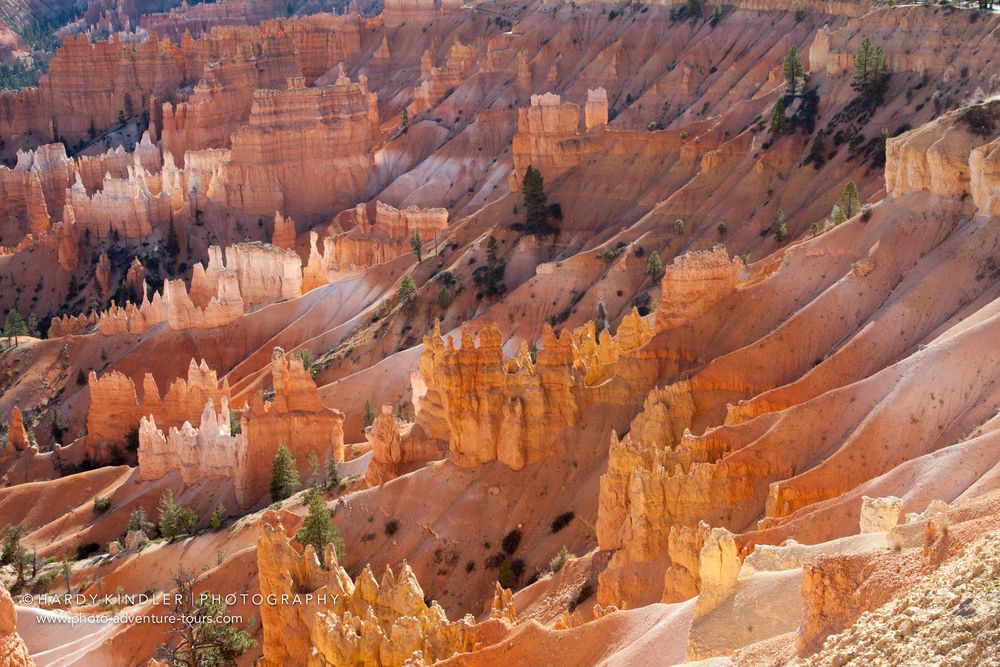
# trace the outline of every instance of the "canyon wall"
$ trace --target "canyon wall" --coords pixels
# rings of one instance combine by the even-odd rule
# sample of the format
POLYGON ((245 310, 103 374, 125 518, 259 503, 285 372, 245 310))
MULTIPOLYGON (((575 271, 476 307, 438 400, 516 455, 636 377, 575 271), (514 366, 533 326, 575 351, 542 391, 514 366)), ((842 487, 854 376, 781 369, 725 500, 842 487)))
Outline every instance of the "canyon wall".
POLYGON ((161 395, 153 376, 147 373, 143 380, 141 401, 131 379, 116 371, 98 377, 92 370, 89 376, 90 403, 87 413, 87 449, 90 460, 94 462, 106 462, 120 446, 125 444, 127 434, 138 427, 140 417, 151 416, 164 428, 179 427, 186 422, 196 420, 205 409, 206 403, 215 405, 231 395, 227 381, 219 382, 216 372, 208 367, 204 360, 199 364, 190 359, 186 378, 180 377, 171 382, 165 394, 161 395))
MULTIPOLYGON (((178 91, 184 84, 200 81, 208 64, 226 60, 239 63, 230 71, 222 64, 222 78, 232 77, 233 85, 238 85, 236 73, 250 61, 284 59, 286 69, 274 67, 273 76, 296 71, 287 59, 294 52, 298 61, 298 69, 309 83, 360 50, 361 18, 355 13, 342 16, 319 14, 299 19, 264 20, 259 26, 216 26, 196 39, 187 33, 176 43, 152 33, 121 35, 116 33, 108 40, 92 43, 85 34, 68 37, 57 51, 36 88, 0 92, 0 135, 13 140, 27 138, 35 145, 62 138, 72 145, 80 145, 118 123, 120 118, 130 118, 149 108, 154 121, 158 120, 160 103, 179 103, 178 91)), ((223 101, 221 110, 194 112, 205 136, 214 137, 214 132, 203 124, 215 119, 230 121, 236 111, 223 101)), ((188 122, 178 125, 174 119, 172 145, 185 145, 184 132, 198 134, 188 122)), ((208 86, 215 86, 210 73, 208 86)), ((199 106, 200 95, 192 104, 199 106)))
POLYGON ((345 203, 364 198, 374 166, 374 149, 377 139, 378 116, 375 96, 368 92, 364 82, 353 83, 343 77, 334 85, 307 89, 302 78, 290 79, 287 90, 255 90, 249 121, 232 135, 232 150, 229 160, 222 164, 213 187, 213 198, 221 203, 253 214, 271 216, 276 212, 297 217, 313 217, 331 212, 338 202, 345 203))

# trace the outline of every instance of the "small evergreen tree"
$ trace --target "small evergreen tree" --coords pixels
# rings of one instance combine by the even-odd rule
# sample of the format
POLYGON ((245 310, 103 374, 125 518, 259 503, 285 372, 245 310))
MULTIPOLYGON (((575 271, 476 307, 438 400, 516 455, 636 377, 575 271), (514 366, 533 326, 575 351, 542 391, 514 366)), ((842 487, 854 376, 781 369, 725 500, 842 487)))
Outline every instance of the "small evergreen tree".
POLYGON ((794 95, 798 88, 798 82, 804 78, 804 68, 799 54, 795 46, 791 46, 784 57, 783 62, 783 75, 785 79, 788 93, 794 95))
POLYGON ((166 242, 165 249, 172 262, 175 261, 179 255, 180 251, 179 241, 173 217, 171 214, 166 242))
POLYGON ((861 207, 859 194, 856 184, 852 181, 848 181, 843 190, 834 207, 832 218, 832 222, 834 226, 838 225, 851 218, 859 212, 861 207))
POLYGON ((522 182, 522 191, 525 208, 525 232, 534 235, 543 235, 549 233, 551 230, 548 224, 548 213, 547 200, 544 191, 544 181, 540 172, 529 165, 526 170, 522 182))
POLYGON ((397 298, 402 304, 407 304, 415 300, 417 296, 417 289, 415 283, 410 275, 406 275, 402 280, 397 291, 397 298))
POLYGON ((683 234, 686 225, 684 219, 676 219, 674 223, 674 228, 678 235, 683 234))
POLYGON ((852 87, 858 92, 870 100, 878 101, 884 92, 888 76, 886 64, 886 56, 884 50, 875 44, 866 36, 860 44, 854 58, 852 87))
POLYGON ((27 326, 23 318, 17 309, 12 308, 7 314, 3 328, 3 335, 7 340, 8 346, 13 338, 13 347, 18 346, 18 338, 21 336, 28 336, 28 331, 27 326))
POLYGON ((401 108, 400 115, 400 122, 402 130, 408 129, 409 125, 409 119, 408 112, 405 106, 401 108))
POLYGON ((769 126, 769 131, 772 137, 776 137, 784 132, 787 122, 785 114, 786 107, 783 99, 778 99, 772 108, 769 126))
MULTIPOLYGON (((309 509, 302 526, 294 539, 304 546, 312 544, 319 559, 323 562, 324 551, 326 544, 333 544, 338 559, 343 557, 344 551, 344 544, 332 522, 331 515, 322 496, 316 489, 309 491, 308 505, 309 509)), ((329 566, 330 562, 322 564, 329 566)))
POLYGON ((135 531, 139 531, 148 536, 154 527, 152 523, 148 521, 146 513, 143 507, 139 506, 132 510, 126 529, 126 533, 135 531))
POLYGON ((196 514, 190 509, 175 503, 172 491, 168 488, 163 493, 158 507, 159 513, 158 526, 161 537, 170 540, 183 535, 192 533, 197 525, 198 519, 196 514))
POLYGON ((224 525, 227 513, 224 504, 220 502, 215 507, 210 517, 210 528, 217 533, 224 525))
POLYGON ((340 485, 342 481, 339 465, 334 457, 328 457, 326 465, 326 489, 337 489, 340 485))
POLYGON ((24 550, 20 542, 23 531, 23 525, 19 524, 9 524, 4 531, 2 551, 0 551, 0 564, 5 565, 16 563, 17 559, 21 556, 24 550))
POLYGON ((654 280, 659 278, 663 271, 663 266, 661 258, 657 251, 653 251, 648 257, 645 271, 645 275, 654 280))
POLYGON ((291 496, 300 487, 300 481, 295 459, 286 445, 280 445, 272 463, 272 476, 270 486, 270 496, 273 502, 278 502, 291 496))
POLYGON ((487 240, 487 263, 492 266, 496 264, 498 255, 498 243, 496 238, 492 235, 490 235, 487 240))
POLYGON ((423 243, 418 231, 414 230, 413 234, 410 240, 411 249, 417 257, 418 263, 422 261, 423 243))
POLYGON ((783 212, 779 209, 775 215, 770 230, 774 235, 778 242, 783 242, 787 239, 789 231, 785 219, 783 212))
POLYGON ((809 154, 806 161, 812 163, 817 170, 824 164, 826 159, 825 152, 825 144, 822 132, 819 132, 812 142, 809 154))
POLYGON ((447 286, 442 286, 438 296, 438 305, 443 310, 447 310, 453 301, 453 295, 447 286))
POLYGON ((728 227, 726 221, 720 221, 717 226, 717 230, 720 237, 725 236, 728 231, 728 227))

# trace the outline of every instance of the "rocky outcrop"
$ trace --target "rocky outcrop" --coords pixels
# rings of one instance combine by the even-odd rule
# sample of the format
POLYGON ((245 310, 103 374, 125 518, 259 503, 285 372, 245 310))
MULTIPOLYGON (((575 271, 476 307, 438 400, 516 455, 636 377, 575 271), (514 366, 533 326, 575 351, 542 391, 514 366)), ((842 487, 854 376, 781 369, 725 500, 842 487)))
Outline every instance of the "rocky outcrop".
POLYGON ((368 92, 365 81, 354 83, 344 77, 331 86, 308 88, 301 77, 290 79, 287 90, 255 90, 249 121, 233 134, 230 159, 222 164, 213 186, 212 196, 221 203, 257 215, 272 215, 276 212, 297 217, 313 217, 331 212, 337 203, 357 202, 367 190, 374 167, 374 148, 378 132, 378 115, 375 95, 368 92))
MULTIPOLYGON (((236 500, 242 508, 252 507, 266 496, 271 477, 271 464, 279 446, 287 445, 298 463, 301 478, 306 480, 312 455, 321 463, 332 458, 343 461, 343 414, 320 404, 315 384, 299 358, 284 354, 276 348, 271 368, 275 391, 273 401, 265 402, 258 393, 239 417, 240 427, 238 433, 232 428, 235 418, 228 407, 228 385, 224 383, 222 396, 202 400, 199 411, 180 422, 175 418, 177 410, 148 411, 139 405, 139 411, 146 414, 139 423, 139 464, 142 478, 152 480, 159 479, 172 472, 178 472, 185 484, 190 485, 204 479, 231 481, 236 500)), ((189 390, 180 397, 190 403, 197 395, 189 390)), ((171 400, 169 391, 163 402, 164 406, 171 400)))
POLYGON ((901 501, 898 497, 872 498, 863 495, 860 523, 860 533, 888 532, 897 524, 901 509, 901 501))
POLYGON ((589 131, 594 128, 607 125, 609 117, 608 102, 607 91, 603 88, 598 88, 594 90, 588 90, 588 95, 585 107, 585 129, 589 131))
POLYGON ((0 212, 3 222, 0 226, 0 245, 16 246, 29 234, 40 234, 50 229, 52 224, 45 198, 42 182, 37 173, 0 166, 0 212))
POLYGON ((107 298, 110 292, 111 267, 109 259, 106 254, 102 252, 99 257, 95 271, 95 278, 98 288, 99 295, 103 298, 107 298))
POLYGON ((294 220, 290 217, 284 218, 280 213, 276 213, 274 223, 274 230, 272 236, 272 245, 285 249, 294 249, 296 238, 296 230, 294 220))
POLYGON ((313 548, 309 545, 301 552, 288 539, 275 512, 266 512, 261 519, 257 548, 257 558, 261 594, 270 602, 260 606, 263 635, 261 664, 270 667, 300 663, 306 655, 325 664, 383 667, 401 667, 405 664, 429 664, 472 649, 478 636, 472 616, 451 623, 436 601, 428 604, 411 568, 404 562, 397 575, 387 567, 379 582, 368 565, 353 582, 339 563, 332 545, 325 549, 322 567, 313 548))
POLYGON ((11 410, 11 414, 7 436, 7 444, 12 447, 17 452, 23 451, 31 447, 31 443, 24 423, 22 413, 18 407, 14 406, 11 410))
POLYGON ((427 385, 434 388, 444 407, 449 431, 450 459, 458 465, 470 466, 497 460, 515 469, 567 450, 569 427, 578 420, 578 408, 572 388, 583 382, 573 368, 570 334, 557 338, 550 328, 546 328, 536 364, 520 356, 515 361, 516 366, 508 369, 503 356, 500 331, 494 324, 480 330, 477 346, 470 330, 463 328, 460 348, 456 348, 451 338, 445 344, 438 335, 425 339, 425 355, 433 378, 427 385))
POLYGON ((124 286, 126 290, 134 295, 140 295, 144 294, 146 289, 145 282, 145 270, 138 257, 134 257, 132 263, 129 265, 124 282, 124 286))
POLYGON ((33 667, 34 663, 24 642, 17 633, 17 619, 16 612, 12 598, 5 588, 0 587, 0 663, 8 667, 33 667))
POLYGON ((53 318, 48 331, 49 338, 54 338, 82 333, 90 327, 97 324, 99 314, 95 311, 91 311, 90 313, 77 315, 78 316, 69 315, 53 318))
POLYGON ((372 448, 373 456, 366 472, 366 482, 368 486, 376 486, 398 476, 403 457, 399 425, 393 413, 392 405, 383 405, 373 424, 366 430, 365 435, 372 448))
POLYGON ((89 374, 90 403, 87 413, 87 449, 89 458, 95 462, 104 462, 114 455, 115 451, 125 445, 127 433, 138 427, 141 417, 149 416, 156 420, 162 428, 179 427, 185 422, 194 421, 201 415, 207 403, 217 405, 230 395, 228 381, 219 382, 216 372, 208 367, 204 359, 199 365, 191 358, 185 378, 175 378, 162 398, 152 374, 146 374, 143 381, 141 403, 138 398, 136 388, 131 379, 116 371, 98 377, 94 371, 89 374))
POLYGON ((326 407, 321 403, 315 383, 298 355, 285 354, 275 347, 271 365, 274 399, 266 402, 260 394, 255 394, 241 417, 242 433, 248 444, 245 468, 246 498, 261 498, 268 492, 273 458, 281 445, 287 446, 296 459, 302 480, 308 478, 310 458, 313 454, 320 464, 328 460, 344 461, 343 413, 326 407))
MULTIPOLYGON (((300 258, 293 250, 285 249, 270 244, 250 243, 241 243, 226 248, 226 265, 222 272, 228 271, 235 272, 244 305, 247 309, 266 302, 298 298, 302 292, 302 266, 300 258)), ((213 259, 218 262, 218 255, 210 255, 209 266, 205 274, 211 277, 213 270, 213 259)))
MULTIPOLYGON (((324 267, 325 272, 342 271, 379 265, 412 251, 411 240, 414 234, 419 235, 428 250, 434 246, 448 226, 448 211, 442 208, 424 209, 412 206, 399 210, 378 200, 374 207, 374 220, 370 214, 370 207, 360 204, 337 216, 334 225, 349 230, 326 238, 322 257, 312 250, 307 265, 324 267)), ((311 268, 318 276, 319 271, 311 268)))
POLYGON ((968 106, 888 141, 887 145, 886 186, 890 196, 899 197, 911 192, 924 191, 943 197, 962 199, 970 195, 981 215, 1000 215, 1000 200, 996 195, 1000 172, 1000 101, 992 101, 968 106))
MULTIPOLYGON (((875 656, 889 664, 930 664, 936 662, 967 665, 991 663, 1000 635, 996 622, 1000 609, 994 590, 1000 573, 1000 535, 994 531, 984 536, 962 554, 946 564, 904 594, 861 617, 858 621, 822 646, 822 651, 799 664, 811 666, 847 663, 854 656, 875 656)), ((853 588, 841 588, 836 594, 829 590, 821 599, 806 603, 806 613, 820 612, 817 602, 827 602, 834 611, 853 596, 853 588)), ((814 573, 803 581, 803 593, 824 593, 815 587, 814 573)), ((803 622, 816 620, 808 616, 803 622)), ((818 641, 812 648, 820 648, 818 641)))
POLYGON ((433 67, 429 52, 425 50, 422 66, 423 79, 414 92, 414 100, 409 107, 409 113, 413 116, 432 108, 441 100, 457 88, 468 74, 469 69, 476 61, 476 52, 475 48, 456 41, 450 48, 446 65, 442 67, 433 67))
POLYGON ((287 12, 288 3, 278 0, 225 0, 217 2, 199 4, 183 3, 181 7, 169 8, 169 11, 159 11, 155 13, 140 13, 140 16, 129 16, 131 24, 147 31, 178 42, 187 34, 197 36, 217 27, 226 26, 254 25, 266 19, 282 15, 287 12))
POLYGON ((662 297, 655 317, 657 331, 673 328, 700 315, 721 299, 735 291, 741 277, 742 261, 738 258, 729 258, 724 246, 715 246, 712 250, 688 252, 678 257, 667 267, 661 280, 662 297))
POLYGON ((220 410, 216 411, 213 401, 206 402, 197 429, 187 420, 179 427, 171 427, 166 434, 157 427, 155 416, 142 417, 139 423, 138 442, 138 459, 140 475, 144 480, 157 480, 172 472, 178 472, 186 486, 201 481, 231 481, 238 504, 242 507, 251 507, 257 499, 248 497, 244 484, 247 477, 245 462, 247 458, 247 441, 241 434, 233 434, 231 428, 231 415, 227 399, 222 397, 220 410))
POLYGON ((700 590, 695 609, 695 618, 706 615, 735 590, 741 564, 733 534, 723 528, 714 528, 707 534, 699 554, 699 568, 700 590))
POLYGON ((562 103, 559 95, 549 93, 542 95, 531 95, 529 108, 518 109, 518 131, 513 140, 513 155, 515 171, 512 182, 512 189, 519 189, 525 172, 529 165, 541 171, 546 181, 550 182, 579 162, 586 155, 599 150, 597 145, 570 141, 579 133, 580 111, 579 106, 569 103, 562 103))
POLYGON ((382 17, 387 27, 397 27, 408 22, 423 23, 428 23, 436 16, 444 12, 457 10, 462 8, 463 4, 462 0, 443 0, 439 3, 432 0, 387 0, 384 4, 382 17))
MULTIPOLYGON (((617 403, 621 396, 610 399, 604 392, 621 391, 624 395, 635 389, 620 377, 614 390, 604 386, 604 380, 616 374, 609 366, 620 362, 648 340, 651 333, 636 312, 625 318, 616 337, 604 336, 597 342, 592 325, 557 336, 548 325, 543 330, 543 343, 534 362, 525 343, 515 357, 505 361, 498 326, 489 323, 478 331, 478 346, 470 329, 462 329, 460 348, 451 337, 443 342, 436 322, 434 335, 425 337, 419 372, 412 377, 416 421, 414 429, 418 439, 426 436, 448 442, 450 460, 460 466, 470 466, 497 460, 516 470, 532 463, 573 450, 572 427, 593 401, 617 403)), ((613 408, 606 409, 609 416, 615 412, 613 408)))
POLYGON ((166 229, 173 215, 170 194, 157 188, 151 189, 151 175, 141 168, 137 171, 130 167, 126 178, 120 179, 106 174, 100 190, 92 194, 88 193, 79 175, 67 194, 68 201, 73 210, 77 224, 97 238, 108 238, 114 233, 125 239, 138 239, 149 236, 155 228, 166 229))
POLYGON ((173 104, 166 102, 162 105, 161 136, 164 149, 183 161, 187 151, 215 148, 229 148, 231 135, 249 120, 255 90, 281 88, 289 78, 302 76, 301 66, 289 40, 271 39, 256 43, 252 42, 238 44, 234 52, 221 60, 206 64, 201 78, 186 101, 173 104))

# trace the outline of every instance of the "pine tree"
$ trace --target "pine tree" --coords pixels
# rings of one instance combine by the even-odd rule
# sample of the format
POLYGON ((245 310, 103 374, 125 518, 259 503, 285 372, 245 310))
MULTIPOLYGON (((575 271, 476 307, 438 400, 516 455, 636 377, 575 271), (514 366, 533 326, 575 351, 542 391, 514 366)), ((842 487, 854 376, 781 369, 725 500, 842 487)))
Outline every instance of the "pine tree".
POLYGON ((242 654, 257 645, 248 632, 224 621, 231 617, 220 596, 194 592, 194 577, 182 570, 174 574, 175 592, 172 618, 176 619, 176 625, 170 629, 171 640, 159 649, 157 656, 172 665, 186 665, 192 667, 220 667, 224 665, 235 665, 242 654))
POLYGON ((13 563, 19 558, 24 550, 20 542, 24 527, 20 524, 8 524, 4 532, 2 550, 0 553, 0 564, 5 565, 13 563))
POLYGON ((422 261, 423 243, 418 231, 414 230, 413 234, 410 241, 411 248, 417 257, 418 263, 422 261))
POLYGON ((442 286, 438 296, 438 305, 443 310, 447 310, 453 301, 453 295, 447 286, 442 286))
POLYGON ((789 232, 783 212, 779 209, 775 215, 770 230, 774 235, 778 243, 783 242, 787 239, 789 232))
POLYGON ((648 257, 645 271, 645 275, 654 280, 659 278, 663 271, 663 266, 661 258, 657 251, 653 251, 648 257))
MULTIPOLYGON (((294 539, 304 546, 312 545, 319 559, 323 562, 324 551, 327 544, 333 544, 337 558, 342 558, 344 551, 344 544, 332 522, 331 515, 320 492, 315 489, 309 492, 308 505, 309 509, 302 526, 294 539)), ((331 563, 324 563, 327 567, 331 563)))
POLYGON ((408 112, 405 106, 400 110, 400 120, 401 128, 405 131, 409 126, 409 119, 408 112))
POLYGON ((14 347, 18 346, 18 337, 28 335, 27 325, 18 310, 12 308, 7 314, 3 328, 3 335, 7 340, 8 346, 12 338, 14 347))
POLYGON ((786 107, 783 99, 778 99, 773 106, 769 126, 769 131, 774 138, 784 132, 787 122, 785 114, 786 107))
POLYGON ((168 231, 165 248, 168 255, 172 260, 176 260, 179 255, 180 249, 179 241, 174 221, 172 214, 169 223, 168 231))
POLYGON ((865 37, 860 44, 854 58, 852 87, 858 92, 870 99, 879 99, 884 92, 887 78, 886 56, 884 50, 879 46, 874 45, 870 39, 865 37))
POLYGON ((815 169, 819 169, 824 163, 826 159, 825 152, 825 144, 822 132, 819 132, 813 140, 807 160, 807 162, 812 162, 815 169))
POLYGON ((126 533, 131 532, 138 531, 148 536, 149 532, 153 530, 153 524, 148 519, 144 508, 140 506, 132 510, 126 529, 126 533))
POLYGON ((791 46, 784 57, 783 64, 783 75, 785 79, 788 93, 793 95, 797 92, 798 82, 804 77, 804 68, 799 54, 795 46, 791 46))
POLYGON ((176 536, 178 528, 177 527, 178 522, 177 507, 174 501, 172 490, 168 488, 162 494, 158 508, 158 528, 161 536, 169 540, 176 536))
POLYGON ((496 238, 492 235, 490 235, 487 240, 487 261, 490 266, 496 265, 498 254, 498 243, 496 238))
POLYGON ((848 220, 858 213, 861 207, 859 193, 856 184, 852 181, 848 181, 835 205, 831 219, 834 226, 838 225, 848 220))
POLYGON ((286 445, 280 445, 272 463, 272 476, 270 486, 270 496, 273 502, 278 502, 291 496, 300 487, 300 482, 295 459, 286 445))
POLYGON ((525 232, 532 235, 545 235, 551 231, 548 222, 548 213, 547 200, 544 191, 544 181, 540 172, 529 165, 526 170, 522 182, 522 191, 525 208, 525 232))
POLYGON ((158 526, 161 537, 171 540, 179 536, 193 533, 198 521, 198 517, 190 508, 175 504, 172 491, 168 488, 163 492, 158 509, 159 511, 158 526))
POLYGON ((417 289, 415 283, 410 275, 406 275, 402 280, 397 291, 397 299, 401 302, 399 303, 407 304, 415 300, 417 296, 417 289))

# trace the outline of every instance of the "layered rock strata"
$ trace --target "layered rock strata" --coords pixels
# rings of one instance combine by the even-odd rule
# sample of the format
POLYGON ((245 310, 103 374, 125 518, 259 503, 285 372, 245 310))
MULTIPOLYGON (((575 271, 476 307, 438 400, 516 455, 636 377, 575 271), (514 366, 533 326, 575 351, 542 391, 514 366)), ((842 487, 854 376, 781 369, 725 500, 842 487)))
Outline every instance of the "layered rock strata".
POLYGON ((435 602, 428 604, 411 568, 404 562, 397 575, 387 566, 380 580, 376 580, 369 565, 353 581, 339 564, 333 547, 328 545, 323 555, 324 568, 311 545, 300 551, 286 536, 279 519, 274 512, 266 512, 261 520, 257 548, 258 567, 261 595, 278 603, 262 605, 260 610, 264 636, 262 664, 272 666, 296 663, 304 655, 311 655, 327 664, 362 664, 377 667, 401 667, 405 664, 429 664, 472 649, 479 635, 471 615, 455 623, 448 620, 443 609, 435 602), (290 603, 294 596, 302 602, 290 603))

